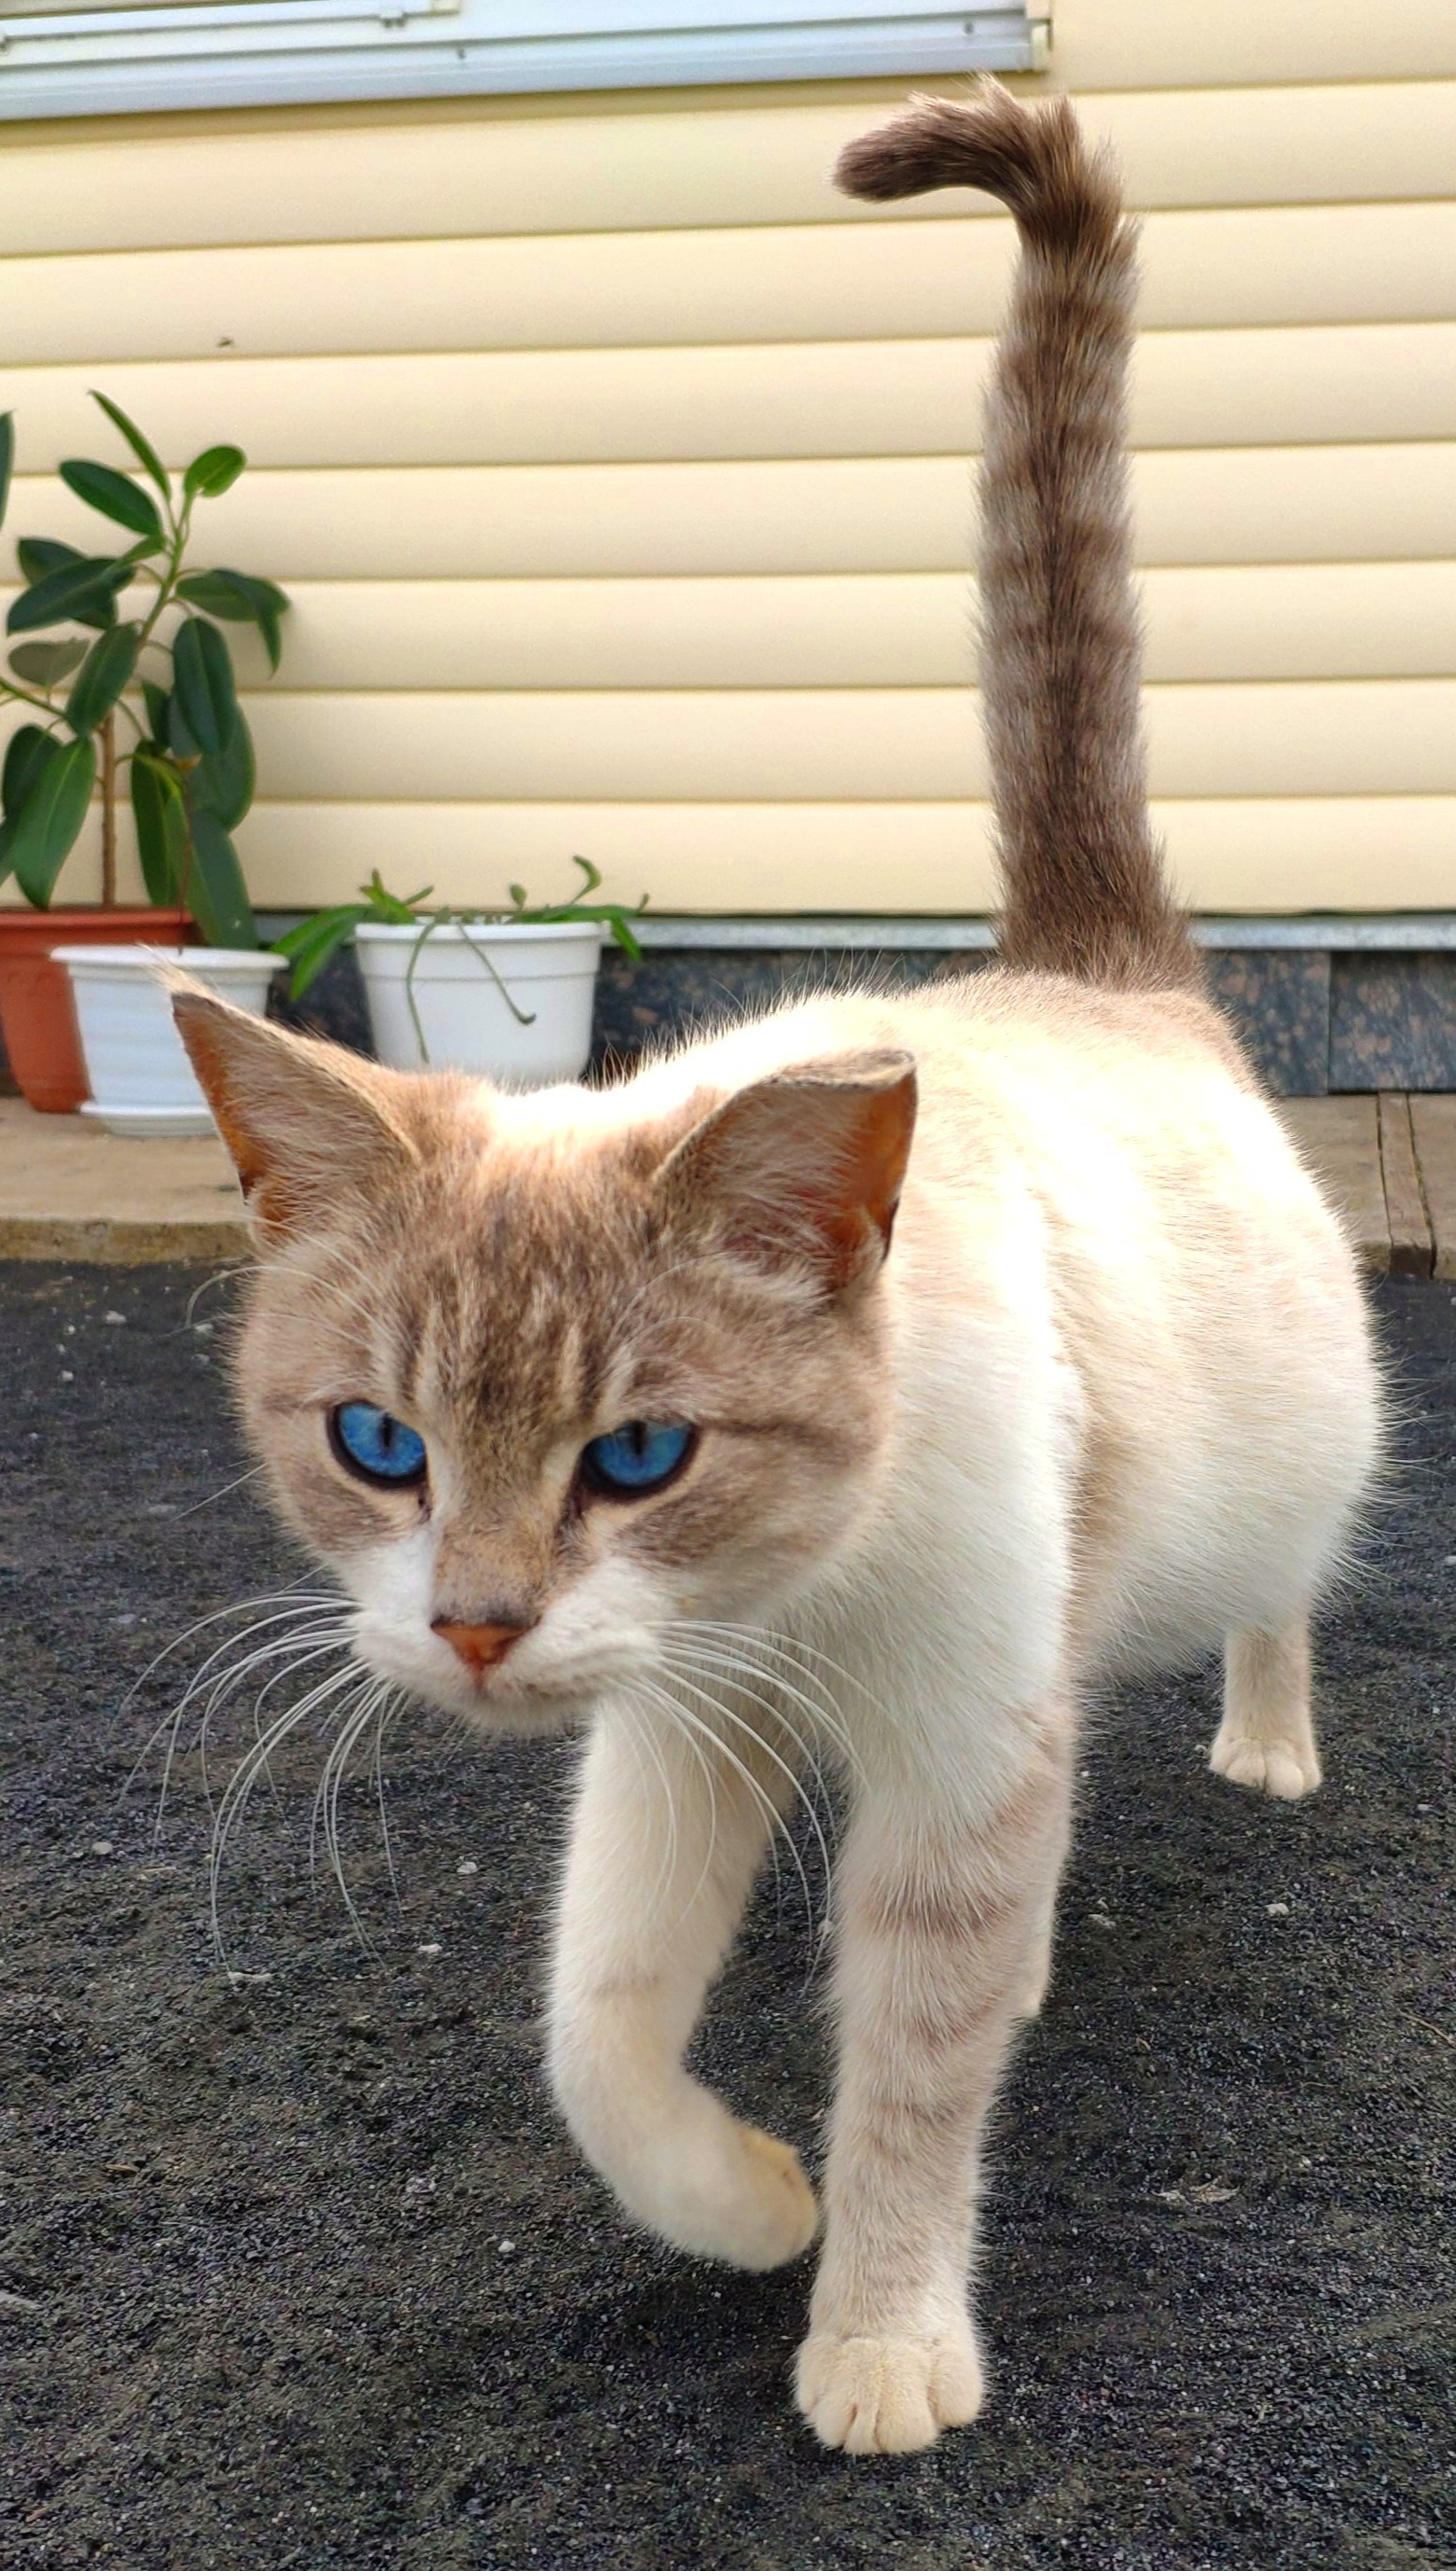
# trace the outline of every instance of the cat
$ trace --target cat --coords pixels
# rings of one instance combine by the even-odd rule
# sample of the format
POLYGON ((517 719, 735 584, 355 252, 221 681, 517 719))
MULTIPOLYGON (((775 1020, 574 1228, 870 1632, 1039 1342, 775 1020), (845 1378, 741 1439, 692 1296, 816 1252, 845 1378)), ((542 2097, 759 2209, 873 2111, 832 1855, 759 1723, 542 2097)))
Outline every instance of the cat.
POLYGON ((807 2251, 822 2215, 794 2151, 735 2119, 682 2062, 773 1832, 812 1758, 837 1768, 847 1808, 831 1896, 839 2067, 822 2184, 823 2244, 795 2380, 800 2408, 824 2443, 857 2452, 914 2450, 980 2410, 985 2372, 970 2301, 981 2135, 1019 2023, 1042 2006, 1072 1809, 1079 1711, 1103 1679, 1225 1652, 1225 1696, 1211 1763, 1235 1784, 1295 1798, 1320 1782, 1310 1707, 1310 1607, 1342 1561, 1380 1450, 1378 1382, 1352 1253, 1214 1010, 1149 831, 1122 427, 1136 260, 1115 178, 1062 103, 1031 110, 991 83, 965 103, 923 101, 843 154, 839 184, 866 199, 963 184, 1001 197, 1019 225, 1019 266, 989 402, 983 477, 983 678, 1005 895, 999 967, 916 991, 812 997, 666 1052, 620 1085, 507 1095, 457 1075, 399 1075, 185 992, 176 1016, 246 1193, 257 1256, 238 1363, 243 1416, 277 1509, 353 1599, 353 1650, 364 1670, 489 1732, 586 1731, 555 1928, 547 2025, 550 2078, 566 2124, 629 2215, 687 2253, 764 2271, 807 2251))

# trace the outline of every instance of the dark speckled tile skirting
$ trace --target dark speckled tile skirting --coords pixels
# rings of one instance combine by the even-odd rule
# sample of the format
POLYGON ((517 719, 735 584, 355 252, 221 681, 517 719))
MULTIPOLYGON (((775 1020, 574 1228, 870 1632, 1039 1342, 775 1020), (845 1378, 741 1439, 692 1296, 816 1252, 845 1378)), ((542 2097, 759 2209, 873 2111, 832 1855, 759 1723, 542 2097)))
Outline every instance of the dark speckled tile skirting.
MULTIPOLYGON (((1456 1090, 1456 952, 1352 952, 1320 946, 1227 946, 1207 952, 1211 986, 1275 1094, 1294 1097, 1380 1089, 1420 1092, 1456 1090)), ((637 963, 609 944, 598 987, 595 1056, 598 1067, 630 1061, 655 1044, 800 992, 871 980, 886 988, 918 984, 948 970, 977 970, 985 956, 930 947, 837 949, 691 946, 650 948, 637 963)), ((275 1003, 278 1014, 367 1051, 367 1023, 355 959, 347 952, 337 957, 297 1010, 275 1003)))
MULTIPOLYGON (((1456 954, 1365 955, 1296 949, 1212 951, 1207 960, 1213 989, 1275 1095, 1298 1096, 1382 1088, 1419 1091, 1456 1089, 1456 954)), ((793 950, 650 950, 636 966, 616 948, 607 950, 598 993, 597 1058, 634 1057, 643 1047, 794 993, 870 977, 888 988, 920 983, 947 969, 975 969, 981 958, 924 950, 817 955, 793 950)))

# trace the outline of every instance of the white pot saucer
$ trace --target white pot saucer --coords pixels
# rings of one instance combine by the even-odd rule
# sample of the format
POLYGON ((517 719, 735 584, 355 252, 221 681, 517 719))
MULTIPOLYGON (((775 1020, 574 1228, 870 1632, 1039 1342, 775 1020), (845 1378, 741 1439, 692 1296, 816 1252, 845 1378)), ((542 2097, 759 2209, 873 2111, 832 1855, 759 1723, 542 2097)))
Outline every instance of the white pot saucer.
POLYGON ((102 1101, 86 1101, 80 1108, 80 1115, 101 1122, 110 1133, 126 1138, 215 1137, 218 1130, 207 1107, 108 1104, 102 1101))

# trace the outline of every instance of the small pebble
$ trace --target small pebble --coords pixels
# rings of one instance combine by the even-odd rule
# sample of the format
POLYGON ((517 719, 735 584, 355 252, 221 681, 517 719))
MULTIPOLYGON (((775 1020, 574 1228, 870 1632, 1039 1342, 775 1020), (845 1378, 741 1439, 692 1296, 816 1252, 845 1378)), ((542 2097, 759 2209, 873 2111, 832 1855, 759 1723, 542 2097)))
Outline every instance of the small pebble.
POLYGON ((124 1325, 127 1317, 124 1313, 116 1310, 108 1309, 103 1316, 104 1322, 109 1325, 124 1325))
POLYGON ((139 1620, 136 1613, 126 1613, 116 1616, 113 1620, 114 1625, 119 1628, 130 1628, 135 1627, 139 1620))
POLYGON ((462 1860, 456 1867, 457 1875, 464 1877, 473 1876, 480 1870, 475 1860, 462 1860))
POLYGON ((90 1843, 90 1854, 97 1856, 108 1856, 114 1852, 114 1843, 109 1839, 97 1839, 90 1843))
POLYGON ((62 1369, 60 1373, 60 1380, 64 1383, 69 1383, 75 1380, 74 1371, 67 1369, 62 1369))
POLYGON ((1284 1917, 1289 1915, 1289 1906, 1285 1901, 1276 1900, 1266 1904, 1266 1914, 1272 1917, 1284 1917))
POLYGON ((497 2244, 498 2252, 502 2255, 510 2255, 514 2253, 516 2245, 512 2239, 502 2239, 497 2244))
POLYGON ((433 1959, 441 1954, 442 1950, 441 1944, 437 1942, 427 1942, 417 1947, 417 1953, 422 1957, 433 1959))

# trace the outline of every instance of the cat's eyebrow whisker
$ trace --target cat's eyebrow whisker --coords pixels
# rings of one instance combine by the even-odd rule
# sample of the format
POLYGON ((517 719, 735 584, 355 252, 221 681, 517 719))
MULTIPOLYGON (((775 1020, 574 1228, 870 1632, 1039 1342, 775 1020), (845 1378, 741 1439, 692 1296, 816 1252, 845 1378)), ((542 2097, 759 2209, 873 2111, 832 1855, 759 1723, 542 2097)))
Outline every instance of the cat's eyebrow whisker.
POLYGON ((187 1518, 260 1476, 266 1469, 265 1465, 259 1464, 245 1470, 236 1478, 204 1498, 175 1513, 179 1520, 187 1518))

